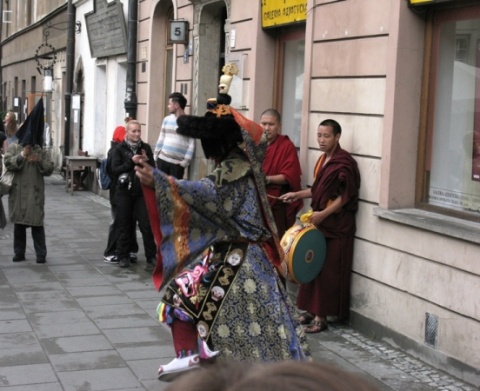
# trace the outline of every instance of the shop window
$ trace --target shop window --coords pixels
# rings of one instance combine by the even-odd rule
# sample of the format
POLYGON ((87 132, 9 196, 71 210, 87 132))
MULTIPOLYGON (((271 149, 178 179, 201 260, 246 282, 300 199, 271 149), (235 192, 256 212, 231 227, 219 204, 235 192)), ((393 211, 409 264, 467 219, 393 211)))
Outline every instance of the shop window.
POLYGON ((423 181, 422 205, 441 212, 480 222, 480 6, 467 9, 439 10, 433 13, 432 51, 430 73, 427 124, 427 153, 423 181))
POLYGON ((296 147, 300 148, 300 141, 304 84, 305 33, 303 24, 301 27, 287 28, 281 31, 279 39, 278 65, 277 88, 276 106, 281 107, 282 121, 282 134, 289 136, 296 147))

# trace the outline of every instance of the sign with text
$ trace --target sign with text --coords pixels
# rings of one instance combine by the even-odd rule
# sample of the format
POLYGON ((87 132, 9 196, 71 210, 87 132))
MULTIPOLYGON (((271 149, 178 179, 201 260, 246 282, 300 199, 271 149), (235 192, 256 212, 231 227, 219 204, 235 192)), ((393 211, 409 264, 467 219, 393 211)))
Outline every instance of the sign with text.
POLYGON ((434 3, 434 0, 409 0, 410 4, 413 5, 421 5, 430 3, 434 3))
POLYGON ((307 16, 307 0, 285 0, 281 1, 275 0, 262 0, 262 28, 269 28, 305 21, 307 16))
POLYGON ((125 21, 122 5, 120 1, 108 3, 104 0, 95 0, 93 12, 86 14, 85 18, 91 54, 95 58, 108 57, 127 53, 127 39, 125 21))

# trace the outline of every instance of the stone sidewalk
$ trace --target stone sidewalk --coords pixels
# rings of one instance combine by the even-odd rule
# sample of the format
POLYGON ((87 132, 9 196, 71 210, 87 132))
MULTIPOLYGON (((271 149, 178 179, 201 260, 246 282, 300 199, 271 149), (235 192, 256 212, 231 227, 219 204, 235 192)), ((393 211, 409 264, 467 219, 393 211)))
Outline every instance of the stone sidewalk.
MULTIPOLYGON (((10 222, 0 234, 0 389, 8 391, 38 391, 163 390, 167 384, 158 381, 156 375, 159 363, 174 358, 169 330, 156 321, 156 308, 160 296, 153 287, 142 249, 138 264, 126 270, 103 262, 103 250, 106 244, 110 217, 109 201, 91 192, 76 192, 72 195, 66 193, 63 178, 57 174, 46 179, 46 218, 45 225, 48 251, 47 264, 36 265, 32 241, 28 232, 27 262, 13 263, 12 226, 10 222)), ((369 339, 347 326, 332 325, 327 332, 308 336, 314 360, 332 364, 351 371, 362 373, 382 390, 450 390, 474 391, 472 387, 428 366, 406 354, 389 346, 369 339)), ((3 196, 3 204, 7 210, 7 198, 3 196)))

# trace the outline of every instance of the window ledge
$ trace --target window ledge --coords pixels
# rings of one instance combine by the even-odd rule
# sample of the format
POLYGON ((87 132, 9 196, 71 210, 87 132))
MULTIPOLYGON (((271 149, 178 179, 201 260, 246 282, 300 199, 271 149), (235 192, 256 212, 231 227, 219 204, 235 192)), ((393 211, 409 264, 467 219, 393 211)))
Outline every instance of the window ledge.
POLYGON ((480 244, 480 224, 472 222, 419 209, 406 209, 388 210, 377 207, 373 211, 374 215, 381 218, 433 232, 470 242, 480 244))

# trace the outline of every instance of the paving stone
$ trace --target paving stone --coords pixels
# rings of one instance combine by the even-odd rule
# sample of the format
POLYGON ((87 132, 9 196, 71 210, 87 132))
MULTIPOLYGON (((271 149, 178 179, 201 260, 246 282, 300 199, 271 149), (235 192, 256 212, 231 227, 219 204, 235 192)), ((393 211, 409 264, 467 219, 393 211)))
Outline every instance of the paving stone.
POLYGON ((85 370, 111 368, 119 368, 127 366, 124 359, 120 356, 118 352, 114 350, 103 350, 101 351, 93 351, 73 353, 57 354, 53 354, 49 356, 52 364, 57 372, 63 372, 85 370))
POLYGON ((98 391, 120 389, 137 388, 141 388, 141 384, 129 368, 116 368, 99 369, 77 371, 61 372, 57 374, 65 391, 91 390, 98 391))

